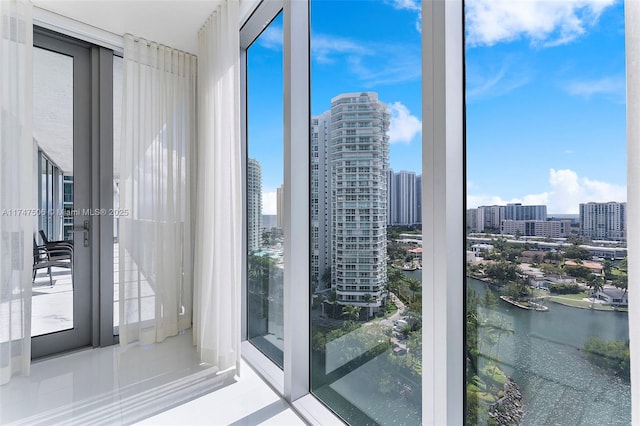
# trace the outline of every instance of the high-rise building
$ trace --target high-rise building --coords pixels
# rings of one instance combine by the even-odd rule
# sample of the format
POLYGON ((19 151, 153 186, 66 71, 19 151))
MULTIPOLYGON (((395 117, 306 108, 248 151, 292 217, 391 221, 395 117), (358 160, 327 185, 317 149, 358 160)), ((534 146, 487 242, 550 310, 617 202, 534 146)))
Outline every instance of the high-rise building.
POLYGON ((585 237, 593 239, 626 240, 626 219, 626 202, 610 202, 600 203, 590 202, 580 204, 580 213, 579 217, 580 227, 580 234, 585 237))
POLYGON ((416 176, 414 172, 406 171, 401 171, 396 174, 395 179, 397 214, 397 224, 402 225, 411 225, 415 224, 415 194, 416 196, 415 186, 416 176))
POLYGON ((331 253, 331 168, 329 146, 331 118, 331 111, 327 111, 322 114, 312 118, 311 127, 311 251, 311 280, 315 287, 320 290, 331 286, 331 264, 332 260, 331 253), (323 277, 328 278, 323 281, 323 277))
POLYGON ((494 205, 492 206, 478 206, 478 228, 477 232, 482 232, 486 230, 500 230, 502 220, 504 219, 505 211, 505 206, 494 205))
POLYGON ((393 171, 390 167, 387 172, 387 225, 394 225, 398 223, 397 214, 397 205, 398 203, 395 179, 396 174, 393 171))
POLYGON ((415 180, 414 217, 414 224, 421 225, 422 223, 422 175, 417 175, 415 180))
POLYGON ((259 162, 255 159, 249 158, 247 162, 247 229, 248 234, 247 238, 249 251, 254 251, 260 248, 262 229, 262 182, 261 167, 259 162))
POLYGON ((478 229, 478 210, 480 209, 474 208, 470 209, 466 209, 466 227, 468 232, 479 232, 478 229))
POLYGON ((422 178, 420 175, 416 176, 415 172, 409 171, 401 171, 395 174, 391 168, 387 173, 387 225, 401 225, 406 226, 415 225, 421 223, 422 206, 421 205, 422 193, 422 178))
POLYGON ((369 314, 373 314, 384 304, 386 276, 387 185, 389 154, 389 132, 390 116, 386 105, 379 101, 376 93, 363 92, 342 94, 332 99, 331 110, 312 119, 311 128, 312 177, 311 192, 312 273, 319 287, 324 287, 322 277, 330 269, 332 287, 336 289, 337 301, 343 305, 351 304, 368 309, 369 314))
POLYGON ((504 220, 528 220, 543 221, 547 220, 547 209, 546 205, 523 205, 520 203, 509 203, 504 208, 504 220))

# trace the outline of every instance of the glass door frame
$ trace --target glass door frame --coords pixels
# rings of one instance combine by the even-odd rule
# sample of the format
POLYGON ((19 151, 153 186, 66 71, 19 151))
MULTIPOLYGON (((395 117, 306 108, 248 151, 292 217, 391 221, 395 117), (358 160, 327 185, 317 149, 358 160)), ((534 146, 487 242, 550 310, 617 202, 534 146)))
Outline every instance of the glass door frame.
MULTIPOLYGON (((91 157, 91 96, 91 75, 90 71, 91 59, 90 46, 83 43, 73 43, 34 29, 34 48, 43 49, 50 52, 72 58, 73 82, 73 143, 74 207, 77 211, 88 210, 91 194, 91 171, 89 161, 91 157)), ((37 358, 91 345, 92 330, 91 323, 92 308, 91 299, 92 290, 90 284, 91 277, 90 246, 85 248, 83 233, 75 233, 74 240, 72 276, 73 308, 73 319, 72 328, 32 337, 32 358, 37 358)), ((53 212, 51 202, 48 198, 55 189, 50 183, 49 171, 52 165, 47 164, 47 209, 53 212)), ((74 228, 80 227, 90 217, 82 215, 74 217, 74 228)), ((51 227, 52 219, 48 217, 45 232, 52 236, 51 227)))
MULTIPOLYGON (((83 183, 87 197, 85 205, 81 207, 90 210, 93 214, 74 216, 74 228, 83 227, 85 221, 89 221, 89 248, 83 258, 77 259, 88 269, 86 294, 80 297, 84 299, 83 313, 77 317, 74 311, 74 326, 81 325, 77 332, 67 333, 65 337, 59 332, 32 338, 32 359, 86 347, 96 347, 112 345, 117 341, 113 333, 113 218, 108 212, 113 209, 113 189, 111 184, 113 177, 113 50, 82 41, 39 26, 34 26, 34 46, 74 57, 74 141, 85 139, 86 143, 74 143, 74 157, 84 158, 87 173, 83 183), (80 316, 83 323, 79 325, 80 316)), ((78 192, 80 179, 74 179, 74 197, 78 192)), ((83 245, 83 232, 77 233, 78 244, 83 245)))

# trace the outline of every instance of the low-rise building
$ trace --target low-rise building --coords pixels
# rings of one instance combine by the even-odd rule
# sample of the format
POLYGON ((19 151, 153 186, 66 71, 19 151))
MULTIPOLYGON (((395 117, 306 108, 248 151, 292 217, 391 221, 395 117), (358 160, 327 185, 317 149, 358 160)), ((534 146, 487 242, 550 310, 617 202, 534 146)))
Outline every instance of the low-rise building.
POLYGON ((600 300, 602 300, 606 304, 613 306, 628 306, 628 292, 622 289, 617 288, 612 286, 604 286, 604 288, 595 292, 592 289, 590 292, 590 297, 595 297, 600 300))
POLYGON ((554 220, 550 221, 542 220, 512 220, 504 219, 501 224, 501 234, 529 236, 541 237, 560 238, 570 236, 571 226, 571 220, 554 220))
POLYGON ((566 260, 564 263, 565 266, 582 266, 587 268, 593 273, 597 275, 601 275, 603 271, 603 265, 599 262, 585 260, 580 263, 576 262, 572 260, 566 260))

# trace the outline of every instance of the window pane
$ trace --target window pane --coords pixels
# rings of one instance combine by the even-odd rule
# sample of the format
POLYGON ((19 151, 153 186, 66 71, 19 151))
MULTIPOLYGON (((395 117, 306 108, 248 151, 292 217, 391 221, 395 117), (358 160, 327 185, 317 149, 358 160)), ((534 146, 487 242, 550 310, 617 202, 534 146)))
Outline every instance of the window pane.
POLYGON ((283 261, 284 245, 282 225, 283 155, 283 89, 282 14, 279 14, 247 50, 247 150, 248 154, 246 175, 247 197, 248 295, 248 339, 279 366, 283 367, 283 261))
POLYGON ((311 82, 311 192, 312 376, 312 392, 350 424, 421 424, 421 260, 422 246, 421 223, 421 43, 420 2, 405 2, 400 6, 387 2, 368 2, 365 9, 359 1, 311 1, 311 82), (371 22, 386 22, 383 31, 371 22))
POLYGON ((518 9, 506 7, 504 2, 467 2, 466 15, 467 244, 466 387, 468 424, 630 424, 629 334, 627 307, 625 77, 624 17, 622 2, 529 1, 526 21, 518 9))
POLYGON ((40 48, 33 48, 33 139, 37 149, 37 176, 38 194, 39 218, 34 221, 33 255, 32 337, 74 328, 74 300, 72 226, 73 217, 69 214, 73 207, 73 175, 74 141, 73 137, 74 83, 74 58, 66 55, 40 48))

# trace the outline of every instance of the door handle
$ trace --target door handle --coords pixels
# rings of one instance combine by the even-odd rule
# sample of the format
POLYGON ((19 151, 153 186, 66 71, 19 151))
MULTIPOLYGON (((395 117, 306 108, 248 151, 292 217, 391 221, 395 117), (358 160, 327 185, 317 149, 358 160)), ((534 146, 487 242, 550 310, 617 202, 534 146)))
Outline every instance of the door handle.
POLYGON ((85 220, 82 227, 74 226, 73 231, 74 232, 84 232, 84 247, 89 247, 89 240, 90 222, 89 220, 85 220))

